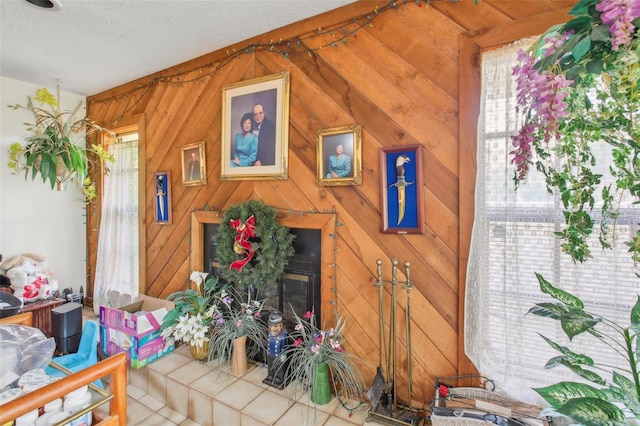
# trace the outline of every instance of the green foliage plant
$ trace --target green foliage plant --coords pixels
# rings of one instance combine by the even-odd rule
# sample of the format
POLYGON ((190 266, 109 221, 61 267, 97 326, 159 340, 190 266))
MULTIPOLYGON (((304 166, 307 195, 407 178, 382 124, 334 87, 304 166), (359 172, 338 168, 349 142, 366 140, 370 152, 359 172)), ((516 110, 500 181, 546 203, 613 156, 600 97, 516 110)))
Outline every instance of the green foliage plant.
POLYGON ((225 286, 220 284, 217 277, 199 272, 193 272, 191 278, 197 285, 196 289, 188 289, 172 293, 166 299, 175 302, 175 307, 165 315, 161 328, 163 337, 180 342, 202 346, 204 341, 209 341, 214 322, 219 322, 222 316, 218 303, 219 297, 225 286))
POLYGON ((306 313, 302 319, 294 312, 296 325, 290 336, 292 343, 285 352, 289 365, 286 382, 291 383, 291 395, 297 395, 300 388, 309 389, 312 385, 312 380, 319 365, 324 363, 328 364, 331 380, 334 385, 334 393, 343 401, 360 401, 365 393, 364 379, 358 366, 361 359, 346 349, 345 344, 346 338, 344 334, 346 320, 336 315, 336 325, 327 329, 319 329, 315 323, 316 316, 312 311, 306 313))
POLYGON ((220 367, 231 360, 234 342, 238 337, 247 336, 247 358, 252 359, 259 355, 265 356, 266 350, 266 344, 268 337, 268 326, 262 317, 265 310, 264 301, 251 299, 250 293, 244 293, 231 288, 225 290, 217 297, 221 312, 221 316, 216 323, 211 340, 209 356, 209 362, 216 358, 220 367))
POLYGON ((8 106, 15 110, 24 109, 32 113, 34 121, 23 123, 30 134, 23 137, 23 143, 15 142, 10 146, 8 167, 15 173, 25 172, 25 179, 30 175, 33 181, 39 174, 45 184, 48 180, 52 189, 56 188, 61 189, 63 184, 69 180, 76 181, 80 186, 87 202, 96 199, 96 187, 90 176, 90 166, 101 167, 105 175, 109 171, 108 164, 114 161, 113 156, 107 153, 101 144, 91 144, 86 148, 86 138, 95 133, 105 133, 116 141, 116 135, 87 117, 77 117, 82 102, 72 111, 61 110, 59 104, 59 90, 57 98, 45 88, 37 90, 34 98, 28 96, 26 106, 17 104, 8 106))
POLYGON ((576 336, 586 332, 613 349, 627 367, 617 368, 597 363, 588 355, 577 352, 546 337, 542 337, 559 355, 549 360, 544 368, 564 366, 592 385, 582 382, 561 382, 542 388, 534 389, 557 411, 587 426, 606 425, 627 425, 628 417, 640 418, 640 377, 638 372, 640 357, 640 341, 637 336, 640 331, 640 297, 638 297, 630 315, 628 327, 623 326, 586 310, 581 299, 552 285, 539 274, 536 274, 542 292, 551 296, 556 301, 538 303, 530 309, 529 313, 559 321, 563 331, 570 341, 576 336))

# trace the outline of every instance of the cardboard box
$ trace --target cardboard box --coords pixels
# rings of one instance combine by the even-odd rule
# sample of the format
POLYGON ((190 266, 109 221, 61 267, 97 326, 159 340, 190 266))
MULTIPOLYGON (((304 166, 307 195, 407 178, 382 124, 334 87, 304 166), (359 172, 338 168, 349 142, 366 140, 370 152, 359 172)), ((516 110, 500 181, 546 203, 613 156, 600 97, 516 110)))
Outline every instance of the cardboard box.
POLYGON ((113 329, 100 325, 100 344, 101 354, 106 357, 114 355, 121 352, 125 352, 130 366, 137 369, 142 367, 172 351, 176 348, 173 339, 167 341, 160 335, 160 331, 158 330, 139 338, 130 335, 124 332, 113 329))
POLYGON ((133 303, 119 308, 115 308, 100 306, 100 325, 128 334, 135 337, 142 337, 155 331, 160 329, 164 316, 175 306, 173 302, 144 295, 139 295, 138 300, 133 303))
POLYGON ((135 368, 139 368, 164 355, 174 350, 175 346, 173 340, 167 342, 162 338, 160 330, 164 316, 175 306, 173 302, 144 295, 140 295, 137 302, 118 308, 100 306, 100 351, 102 356, 111 356, 121 352, 125 352, 130 365, 135 368))

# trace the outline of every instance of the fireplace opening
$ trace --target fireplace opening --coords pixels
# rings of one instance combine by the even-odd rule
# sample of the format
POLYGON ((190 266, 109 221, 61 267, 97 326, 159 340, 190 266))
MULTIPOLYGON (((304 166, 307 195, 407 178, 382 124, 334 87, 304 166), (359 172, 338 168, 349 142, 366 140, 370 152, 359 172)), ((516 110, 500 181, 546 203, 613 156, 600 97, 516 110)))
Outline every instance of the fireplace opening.
MULTIPOLYGON (((291 233, 296 236, 293 242, 294 254, 289 260, 276 285, 263 290, 257 297, 265 300, 265 306, 277 309, 281 311, 286 322, 290 329, 295 325, 294 312, 301 317, 308 311, 314 311, 316 316, 316 324, 321 324, 321 229, 314 229, 290 228, 291 233)), ((205 271, 213 275, 220 277, 218 260, 217 262, 215 235, 220 224, 206 223, 204 227, 204 243, 203 252, 205 271)))

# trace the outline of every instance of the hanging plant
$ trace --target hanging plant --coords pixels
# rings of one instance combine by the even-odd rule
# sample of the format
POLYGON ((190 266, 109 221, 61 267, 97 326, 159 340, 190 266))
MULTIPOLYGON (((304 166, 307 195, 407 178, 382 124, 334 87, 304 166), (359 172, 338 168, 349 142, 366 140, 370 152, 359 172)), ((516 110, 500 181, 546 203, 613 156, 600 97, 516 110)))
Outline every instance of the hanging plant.
POLYGON ((85 146, 87 137, 95 133, 107 133, 115 142, 116 134, 100 126, 87 117, 79 117, 78 115, 82 102, 72 111, 60 109, 59 101, 60 95, 55 96, 44 88, 36 91, 35 98, 28 96, 26 105, 8 105, 15 110, 24 109, 33 114, 33 121, 24 123, 29 133, 22 138, 22 142, 15 142, 10 146, 8 166, 16 173, 25 172, 25 179, 30 175, 32 180, 39 175, 45 183, 49 181, 52 189, 57 187, 60 191, 67 181, 77 181, 88 203, 97 197, 95 184, 90 175, 90 166, 103 171, 106 175, 109 171, 108 166, 115 159, 99 144, 92 144, 85 146))
POLYGON ((253 199, 242 204, 229 208, 224 215, 215 238, 217 245, 217 254, 220 267, 220 272, 223 278, 244 288, 251 286, 257 289, 276 284, 290 257, 294 254, 293 241, 295 237, 288 228, 276 223, 276 210, 253 199))
MULTIPOLYGON (((512 71, 517 80, 517 103, 525 122, 513 140, 512 162, 516 165, 516 186, 524 182, 532 166, 543 173, 549 193, 559 193, 563 206, 566 226, 557 233, 562 239, 562 249, 576 261, 582 262, 589 258, 591 252, 587 241, 597 221, 594 209, 601 215, 599 234, 601 246, 609 249, 613 243, 612 233, 620 212, 619 207, 625 196, 636 205, 640 200, 640 75, 640 2, 617 0, 582 0, 569 12, 575 17, 565 24, 548 30, 528 51, 519 53, 520 64, 512 71), (600 159, 594 153, 604 145, 608 147, 610 167, 599 166, 600 159), (603 173, 608 173, 614 178, 611 185, 603 184, 603 173)), ((635 262, 640 262, 640 227, 626 243, 635 262)))

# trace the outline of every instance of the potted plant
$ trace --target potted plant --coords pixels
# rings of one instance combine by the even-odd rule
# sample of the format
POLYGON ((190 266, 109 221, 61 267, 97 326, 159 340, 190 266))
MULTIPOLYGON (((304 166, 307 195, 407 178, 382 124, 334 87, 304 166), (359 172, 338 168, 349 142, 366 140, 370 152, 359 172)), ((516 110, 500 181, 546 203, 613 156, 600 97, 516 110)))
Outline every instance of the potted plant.
POLYGON ((545 368, 564 366, 585 380, 594 384, 595 386, 582 382, 565 381, 542 388, 535 389, 551 406, 554 410, 585 425, 626 425, 630 417, 640 418, 640 381, 639 371, 640 353, 638 349, 640 328, 640 296, 637 300, 630 314, 629 325, 623 326, 587 310, 581 299, 552 285, 540 275, 536 274, 542 292, 551 296, 556 301, 539 303, 529 310, 529 313, 558 320, 563 331, 570 340, 583 333, 587 333, 614 349, 623 360, 626 367, 618 369, 607 364, 596 363, 592 357, 560 344, 549 338, 542 336, 545 341, 560 354, 549 360, 545 368))
POLYGON ((250 292, 245 295, 232 289, 228 291, 223 290, 219 297, 221 314, 211 339, 209 359, 217 356, 219 366, 226 362, 231 362, 231 373, 235 375, 243 374, 248 370, 247 358, 253 358, 260 353, 266 352, 266 345, 268 328, 262 317, 265 302, 251 299, 250 292))
POLYGON ((161 329, 164 339, 173 339, 177 342, 183 342, 190 345, 190 349, 194 359, 205 359, 208 355, 210 338, 212 331, 211 324, 222 322, 222 314, 217 303, 218 297, 223 289, 219 286, 217 277, 202 272, 194 271, 189 278, 196 284, 196 288, 172 293, 167 299, 175 302, 175 307, 164 317, 161 329))
POLYGON ((59 104, 59 88, 57 96, 53 96, 47 88, 36 90, 35 98, 28 96, 26 105, 9 105, 13 110, 24 109, 33 114, 33 121, 24 123, 30 133, 24 137, 22 143, 16 142, 11 145, 9 153, 9 167, 16 173, 25 172, 25 178, 31 175, 32 181, 39 174, 45 184, 49 180, 52 189, 57 187, 60 191, 67 180, 74 180, 80 185, 87 201, 92 201, 96 196, 95 184, 89 176, 89 169, 94 157, 103 168, 104 173, 108 173, 108 163, 115 161, 113 156, 107 153, 101 144, 92 144, 86 148, 86 138, 95 133, 106 133, 115 140, 116 134, 100 126, 87 117, 77 117, 81 102, 73 111, 61 110, 59 104))
POLYGON ((360 359, 355 355, 347 351, 344 345, 345 337, 343 333, 346 321, 337 316, 335 326, 327 329, 320 329, 315 325, 315 313, 311 311, 306 313, 303 320, 294 312, 296 324, 290 335, 292 342, 285 352, 289 365, 286 382, 292 384, 291 393, 295 394, 300 386, 306 389, 310 389, 310 400, 318 405, 327 404, 331 399, 331 390, 343 401, 359 401, 365 393, 364 379, 355 362, 360 359))
MULTIPOLYGON (((598 205, 600 220, 599 238, 603 249, 611 247, 621 203, 625 196, 633 204, 640 202, 640 38, 640 3, 636 1, 582 0, 569 12, 575 17, 565 24, 551 28, 528 51, 519 53, 520 65, 512 70, 517 80, 518 107, 524 118, 524 124, 512 140, 515 149, 511 152, 516 169, 515 185, 523 184, 532 165, 544 174, 548 191, 559 194, 564 210, 565 228, 556 233, 562 240, 562 248, 574 261, 585 262, 591 255, 587 240, 597 222, 592 211, 598 205), (595 147, 604 145, 609 149, 611 166, 598 168, 599 159, 594 153, 595 147), (603 169, 611 174, 612 184, 603 184, 603 169)), ((638 333, 640 329, 640 305, 637 301, 630 311, 629 325, 622 325, 588 311, 580 299, 552 285, 540 275, 536 273, 542 292, 552 297, 555 301, 538 303, 528 312, 557 320, 569 340, 580 334, 586 333, 612 347, 623 360, 615 367, 597 364, 589 357, 543 336, 544 340, 561 354, 548 361, 547 367, 564 365, 595 386, 576 382, 563 382, 535 390, 557 411, 585 425, 608 425, 627 424, 629 418, 640 418, 640 376, 638 372, 638 333)), ((640 228, 625 242, 635 264, 640 260, 640 228)))

